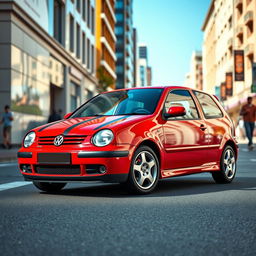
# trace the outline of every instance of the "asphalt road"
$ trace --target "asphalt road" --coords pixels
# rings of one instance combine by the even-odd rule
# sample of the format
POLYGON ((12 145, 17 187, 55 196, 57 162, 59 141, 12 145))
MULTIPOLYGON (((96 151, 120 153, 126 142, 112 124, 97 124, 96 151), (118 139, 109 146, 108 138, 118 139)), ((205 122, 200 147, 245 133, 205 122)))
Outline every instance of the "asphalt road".
MULTIPOLYGON (((232 184, 225 185, 215 184, 209 174, 192 175, 162 181, 154 193, 146 196, 131 196, 124 191, 120 185, 106 185, 71 184, 58 194, 49 194, 40 192, 29 183, 28 184, 12 183, 24 186, 0 190, 0 255, 126 255, 252 255, 256 255, 256 151, 247 152, 246 147, 242 144, 239 158, 237 175, 232 184)), ((15 163, 0 164, 0 187, 13 182, 23 181, 15 163)))

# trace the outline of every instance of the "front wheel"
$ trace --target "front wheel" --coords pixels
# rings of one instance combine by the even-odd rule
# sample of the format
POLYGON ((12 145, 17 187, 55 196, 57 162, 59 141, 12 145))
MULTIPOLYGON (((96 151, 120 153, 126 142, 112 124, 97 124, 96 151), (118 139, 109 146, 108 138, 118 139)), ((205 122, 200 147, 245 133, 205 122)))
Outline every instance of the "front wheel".
POLYGON ((134 154, 133 157, 130 168, 129 179, 128 177, 127 185, 129 190, 138 194, 146 194, 152 192, 157 185, 159 178, 159 161, 155 153, 150 147, 146 146, 142 146, 137 149, 134 154))
POLYGON ((66 183, 59 183, 43 182, 38 182, 34 181, 33 183, 35 187, 36 187, 41 190, 45 192, 57 192, 61 190, 61 189, 65 187, 66 183))
POLYGON ((212 176, 216 183, 231 183, 235 176, 236 172, 236 159, 234 149, 230 146, 226 146, 222 154, 220 164, 220 171, 212 172, 212 176))

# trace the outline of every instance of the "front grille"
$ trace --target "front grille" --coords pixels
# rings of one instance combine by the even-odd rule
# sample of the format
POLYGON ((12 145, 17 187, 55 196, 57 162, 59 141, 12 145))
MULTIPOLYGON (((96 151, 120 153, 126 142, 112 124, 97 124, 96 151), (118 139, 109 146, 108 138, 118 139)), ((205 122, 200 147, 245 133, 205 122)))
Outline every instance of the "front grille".
POLYGON ((35 172, 39 174, 43 174, 58 175, 80 175, 80 166, 78 165, 69 165, 71 166, 63 165, 55 165, 57 166, 51 165, 38 165, 36 166, 35 167, 35 172))
MULTIPOLYGON (((81 135, 65 135, 67 136, 62 136, 64 137, 64 141, 63 141, 62 145, 73 145, 80 144, 84 141, 87 136, 81 135)), ((54 139, 58 136, 42 136, 38 138, 38 145, 54 145, 54 139)))

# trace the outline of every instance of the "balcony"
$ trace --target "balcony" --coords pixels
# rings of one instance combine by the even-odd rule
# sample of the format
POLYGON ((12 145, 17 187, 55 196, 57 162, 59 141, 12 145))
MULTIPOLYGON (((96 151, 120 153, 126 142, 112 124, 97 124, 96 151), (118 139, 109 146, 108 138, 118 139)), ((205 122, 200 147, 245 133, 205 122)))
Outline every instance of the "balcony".
POLYGON ((247 26, 247 24, 253 21, 253 11, 249 11, 245 14, 244 18, 244 22, 247 26))
POLYGON ((228 39, 227 44, 228 48, 231 48, 233 45, 233 38, 232 37, 228 39))
POLYGON ((253 54, 254 52, 254 44, 248 44, 245 48, 244 50, 245 56, 248 56, 253 54))
POLYGON ((243 34, 243 27, 244 26, 240 25, 236 27, 235 32, 236 36, 239 37, 243 34))
POLYGON ((243 1, 244 0, 235 0, 235 8, 238 8, 242 5, 243 1))

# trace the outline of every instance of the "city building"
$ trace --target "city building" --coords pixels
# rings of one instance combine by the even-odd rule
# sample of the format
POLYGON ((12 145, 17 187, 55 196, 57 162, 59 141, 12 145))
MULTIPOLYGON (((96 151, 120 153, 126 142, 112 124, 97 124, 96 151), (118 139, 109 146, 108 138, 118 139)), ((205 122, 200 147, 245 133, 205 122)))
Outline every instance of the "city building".
POLYGON ((189 72, 185 74, 185 80, 183 85, 186 87, 190 87, 191 83, 190 82, 190 72, 189 72))
POLYGON ((116 73, 117 77, 116 84, 116 88, 120 89, 121 88, 130 88, 134 86, 134 67, 133 32, 133 0, 116 0, 115 8, 116 20, 117 20, 115 28, 115 33, 117 38, 116 47, 116 55, 117 59, 116 66, 116 73))
POLYGON ((187 75, 186 73, 185 86, 186 86, 197 89, 202 90, 203 86, 203 79, 202 60, 202 52, 200 51, 194 51, 192 54, 191 58, 190 67, 190 71, 187 75))
POLYGON ((137 84, 137 68, 138 52, 138 44, 137 46, 138 40, 137 29, 135 28, 133 28, 133 61, 134 59, 133 66, 133 72, 134 70, 133 79, 133 84, 136 88, 137 84))
POLYGON ((115 25, 116 21, 115 12, 115 0, 96 0, 96 32, 95 36, 96 40, 96 50, 97 56, 96 58, 97 76, 99 80, 102 79, 102 76, 106 76, 108 80, 113 82, 110 86, 114 87, 117 76, 116 75, 116 54, 115 50, 116 46, 115 25))
POLYGON ((91 0, 84 1, 76 0, 68 0, 64 1, 52 0, 28 1, 24 0, 0 1, 0 83, 0 110, 2 115, 4 105, 9 104, 14 114, 14 119, 12 133, 12 142, 16 144, 21 143, 24 133, 34 127, 46 123, 51 110, 61 110, 63 115, 68 112, 72 111, 89 98, 96 92, 95 57, 95 1, 91 0))
POLYGON ((147 84, 148 86, 152 86, 152 68, 151 67, 147 67, 147 84))
POLYGON ((147 46, 143 44, 139 44, 138 50, 139 49, 137 64, 137 86, 143 87, 146 86, 151 86, 152 84, 152 70, 150 66, 149 68, 148 61, 148 51, 147 46))
POLYGON ((212 0, 202 28, 204 33, 203 48, 203 89, 211 93, 219 94, 225 107, 235 122, 239 120, 239 112, 241 105, 245 103, 248 96, 255 96, 253 89, 256 85, 256 69, 255 65, 256 47, 255 41, 256 13, 256 0, 212 0))

